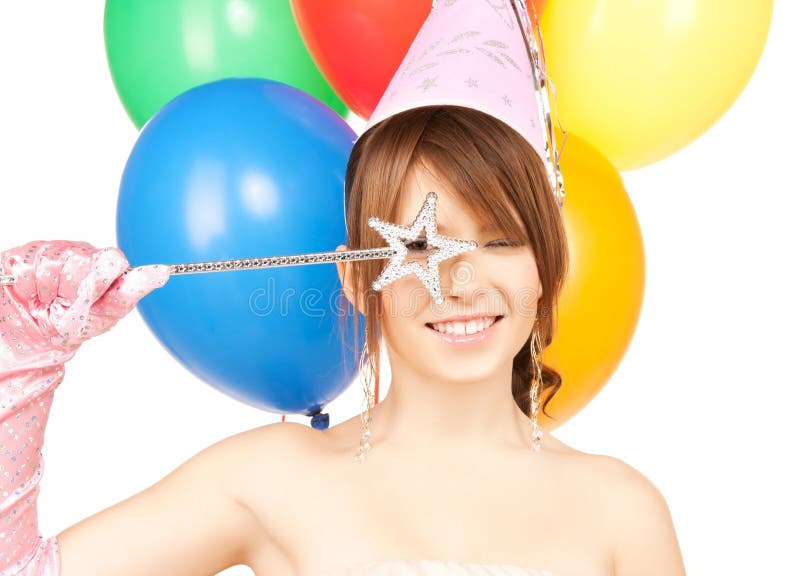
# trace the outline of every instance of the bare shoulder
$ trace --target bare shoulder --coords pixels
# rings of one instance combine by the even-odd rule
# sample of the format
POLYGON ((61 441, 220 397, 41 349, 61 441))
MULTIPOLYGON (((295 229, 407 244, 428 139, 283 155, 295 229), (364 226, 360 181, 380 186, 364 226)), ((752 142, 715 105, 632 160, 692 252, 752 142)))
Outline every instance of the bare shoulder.
POLYGON ((605 478, 609 483, 609 488, 614 488, 623 495, 652 499, 657 499, 662 497, 660 492, 654 483, 643 473, 623 460, 612 456, 601 454, 593 454, 596 465, 603 470, 605 478))
POLYGON ((653 481, 646 475, 621 459, 607 455, 582 452, 547 434, 547 445, 550 451, 561 460, 556 468, 564 486, 570 486, 589 497, 589 501, 597 505, 595 511, 601 519, 602 532, 606 535, 615 576, 627 576, 645 574, 657 576, 684 576, 685 572, 680 549, 670 510, 665 497, 653 481))
POLYGON ((626 517, 621 512, 634 515, 640 515, 644 512, 653 513, 658 512, 663 521, 664 514, 669 515, 668 505, 662 493, 652 480, 636 468, 622 460, 612 456, 604 455, 592 455, 594 465, 600 473, 607 496, 607 501, 612 504, 616 512, 615 517, 623 524, 626 517))
POLYGON ((222 441, 228 444, 229 450, 240 456, 241 464, 248 472, 259 474, 258 483, 264 480, 260 473, 267 472, 278 481, 283 476, 289 477, 304 466, 314 451, 318 451, 323 434, 308 426, 293 422, 276 422, 239 433, 222 441), (280 474, 282 469, 286 475, 280 474))
POLYGON ((632 466, 622 460, 612 456, 581 451, 561 441, 548 432, 546 436, 546 445, 550 452, 569 459, 581 468, 581 476, 593 479, 593 486, 604 495, 604 500, 621 498, 634 499, 642 499, 654 501, 663 500, 663 496, 655 485, 649 478, 632 466))
POLYGON ((233 490, 240 505, 247 510, 254 523, 258 526, 249 545, 248 566, 262 565, 266 556, 274 561, 282 556, 282 548, 286 534, 296 530, 297 516, 297 503, 311 498, 316 494, 319 481, 317 466, 324 441, 324 433, 303 424, 292 422, 276 422, 245 431, 225 439, 225 452, 235 456, 235 473, 229 474, 231 482, 235 483, 233 490))
POLYGON ((302 432, 299 425, 263 427, 229 436, 198 452, 152 486, 69 527, 58 534, 61 574, 115 574, 120 576, 138 574, 215 574, 230 566, 253 563, 268 541, 264 518, 274 523, 287 515, 288 504, 284 484, 297 477, 294 462, 300 461, 311 436, 302 432), (258 500, 258 487, 263 491, 267 505, 257 512, 251 505, 258 500), (301 455, 296 459, 288 458, 290 454, 301 455))
POLYGON ((293 456, 294 461, 305 455, 310 455, 305 451, 312 451, 321 447, 324 441, 325 433, 303 424, 289 421, 271 423, 248 430, 227 438, 224 442, 234 444, 248 453, 251 449, 262 455, 267 459, 271 457, 293 456))
POLYGON ((615 457, 603 455, 594 455, 593 462, 601 480, 600 488, 605 492, 606 517, 613 543, 614 564, 616 576, 622 576, 645 573, 659 575, 680 576, 685 574, 679 543, 668 504, 663 494, 651 479, 629 464, 615 457))
MULTIPOLYGON (((286 494, 285 488, 291 485, 298 473, 302 473, 302 463, 307 460, 304 456, 313 444, 311 434, 316 431, 300 424, 288 422, 279 422, 265 425, 234 434, 219 441, 205 450, 210 454, 214 454, 212 467, 221 476, 238 503, 258 518, 253 502, 267 500, 270 494, 286 494)), ((275 499, 278 504, 282 499, 275 499)))
POLYGON ((250 444, 254 447, 275 450, 297 449, 303 447, 311 447, 314 443, 315 438, 319 438, 320 432, 306 425, 294 422, 274 422, 238 434, 232 438, 238 437, 245 445, 250 444))
POLYGON ((601 454, 587 454, 587 461, 592 468, 598 481, 597 487, 604 492, 604 500, 608 505, 609 516, 620 529, 635 523, 638 516, 647 513, 658 512, 660 517, 664 520, 664 513, 669 514, 666 500, 653 481, 643 473, 624 461, 615 457, 601 454))

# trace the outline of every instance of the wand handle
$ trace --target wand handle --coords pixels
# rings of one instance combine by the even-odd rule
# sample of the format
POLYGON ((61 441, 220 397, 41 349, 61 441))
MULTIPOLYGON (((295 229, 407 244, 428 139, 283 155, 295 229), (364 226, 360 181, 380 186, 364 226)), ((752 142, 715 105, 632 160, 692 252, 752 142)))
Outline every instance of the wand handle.
MULTIPOLYGON (((168 265, 170 275, 177 275, 237 270, 256 269, 347 261, 390 258, 396 255, 397 250, 389 247, 379 248, 343 251, 334 251, 244 259, 237 259, 177 264, 168 265)), ((0 275, 0 285, 14 285, 16 280, 12 275, 0 275)), ((129 268, 125 273, 133 269, 129 268)))

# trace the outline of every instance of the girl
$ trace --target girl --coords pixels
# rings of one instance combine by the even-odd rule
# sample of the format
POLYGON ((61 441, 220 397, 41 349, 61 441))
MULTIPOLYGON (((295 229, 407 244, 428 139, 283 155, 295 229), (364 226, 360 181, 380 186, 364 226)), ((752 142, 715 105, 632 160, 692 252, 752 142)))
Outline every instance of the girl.
MULTIPOLYGON (((43 542, 39 555, 18 574, 35 574, 36 561, 50 562, 49 574, 76 575, 211 574, 237 564, 248 564, 256 574, 435 574, 682 575, 682 560, 668 509, 658 490, 639 472, 615 458, 579 452, 542 430, 539 451, 531 434, 531 381, 545 406, 560 384, 558 373, 543 366, 537 380, 537 340, 545 347, 552 339, 557 295, 567 269, 564 226, 541 159, 517 132, 482 111, 456 106, 430 106, 399 113, 371 128, 356 142, 346 171, 348 247, 365 248, 382 246, 378 234, 367 225, 368 215, 409 224, 428 191, 438 194, 439 232, 476 241, 479 248, 442 263, 440 277, 444 303, 437 305, 415 277, 403 277, 377 293, 369 288, 382 263, 371 260, 338 265, 344 291, 367 319, 369 365, 377 369, 380 342, 386 346, 392 374, 391 388, 381 404, 323 432, 295 423, 275 423, 230 437, 204 450, 156 484, 43 542), (354 466, 352 454, 360 439, 367 457, 354 466), (364 449, 365 428, 371 449, 364 449)), ((66 247, 59 257, 30 258, 33 275, 42 282, 47 262, 60 283, 76 269, 51 264, 75 248, 66 247)), ((162 285, 165 279, 154 266, 137 287, 162 285)), ((134 293, 131 273, 121 279, 132 294, 129 310, 144 293, 134 293)), ((2 255, 5 273, 20 265, 11 261, 20 248, 2 255)), ((425 237, 407 244, 411 251, 426 252, 425 237)), ((19 467, 5 459, 6 470, 19 467)))
MULTIPOLYGON (((168 280, 164 267, 146 265, 126 275, 127 261, 117 249, 98 250, 85 243, 32 243, 0 254, 0 273, 16 277, 17 285, 0 287, 0 404, 3 496, 0 559, 3 574, 80 576, 90 574, 123 576, 212 574, 242 563, 259 575, 394 575, 519 574, 553 576, 677 576, 685 573, 669 509, 657 488, 637 470, 612 457, 584 453, 560 442, 537 424, 560 385, 559 374, 541 364, 541 353, 554 337, 558 296, 568 267, 566 236, 551 178, 533 134, 532 76, 519 66, 522 40, 499 35, 512 23, 509 3, 449 0, 433 10, 365 131, 354 145, 344 179, 348 249, 385 246, 369 217, 409 225, 428 192, 438 195, 438 233, 476 242, 477 248, 440 263, 442 301, 434 301, 417 278, 405 275, 377 292, 371 286, 383 263, 366 260, 337 264, 345 296, 365 315, 368 338, 363 357, 373 373, 365 385, 366 411, 323 432, 295 423, 276 423, 234 435, 200 452, 153 486, 44 540, 38 532, 36 498, 42 469, 41 447, 53 391, 63 378, 63 367, 83 341, 109 329, 143 297, 168 280), (391 387, 381 405, 374 405, 380 348, 385 345, 392 376, 391 387), (447 39, 448 50, 436 52, 442 41, 426 37, 431 30, 447 39), (467 74, 447 84, 446 70, 467 74), (469 54, 463 67, 446 63, 469 54), (439 75, 422 78, 416 72, 433 70, 439 75), (395 95, 402 109, 391 108, 395 95)), ((428 229, 407 243, 410 259, 428 260, 428 229)))

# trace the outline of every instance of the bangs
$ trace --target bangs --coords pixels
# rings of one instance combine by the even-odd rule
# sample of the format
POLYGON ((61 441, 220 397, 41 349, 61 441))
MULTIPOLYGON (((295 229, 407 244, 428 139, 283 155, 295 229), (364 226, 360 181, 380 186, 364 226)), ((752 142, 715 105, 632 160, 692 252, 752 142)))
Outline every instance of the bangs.
MULTIPOLYGON (((523 222, 515 196, 501 176, 477 153, 471 157, 454 154, 448 150, 428 142, 420 142, 410 163, 406 178, 410 177, 414 167, 432 172, 441 183, 463 206, 473 219, 481 224, 481 229, 499 233, 519 244, 531 244, 531 239, 523 222)), ((391 211, 392 221, 396 221, 398 215, 399 195, 397 195, 391 211)))

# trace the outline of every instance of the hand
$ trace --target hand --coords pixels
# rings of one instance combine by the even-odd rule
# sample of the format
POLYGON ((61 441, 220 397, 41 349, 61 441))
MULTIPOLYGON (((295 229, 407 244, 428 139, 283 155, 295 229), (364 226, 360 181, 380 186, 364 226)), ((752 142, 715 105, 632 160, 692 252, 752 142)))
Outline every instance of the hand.
POLYGON ((13 361, 20 361, 27 355, 55 350, 72 354, 84 341, 107 331, 135 307, 138 301, 154 289, 163 286, 169 278, 168 267, 163 265, 148 265, 128 270, 129 264, 123 253, 115 247, 99 249, 87 243, 58 240, 49 242, 35 241, 0 254, 0 272, 16 277, 16 285, 0 287, 0 337, 14 356, 13 361))
POLYGON ((37 241, 0 253, 0 273, 14 276, 17 282, 11 286, 0 286, 0 434, 3 448, 0 452, 0 490, 5 496, 0 499, 0 523, 3 527, 0 543, 0 576, 57 576, 59 569, 58 547, 56 538, 43 539, 38 529, 37 501, 43 469, 42 446, 55 388, 63 381, 64 365, 84 341, 107 331, 136 306, 139 300, 155 288, 163 286, 169 278, 168 267, 163 265, 142 266, 128 272, 129 264, 123 253, 116 248, 98 249, 87 243, 58 240, 49 242, 37 241))

